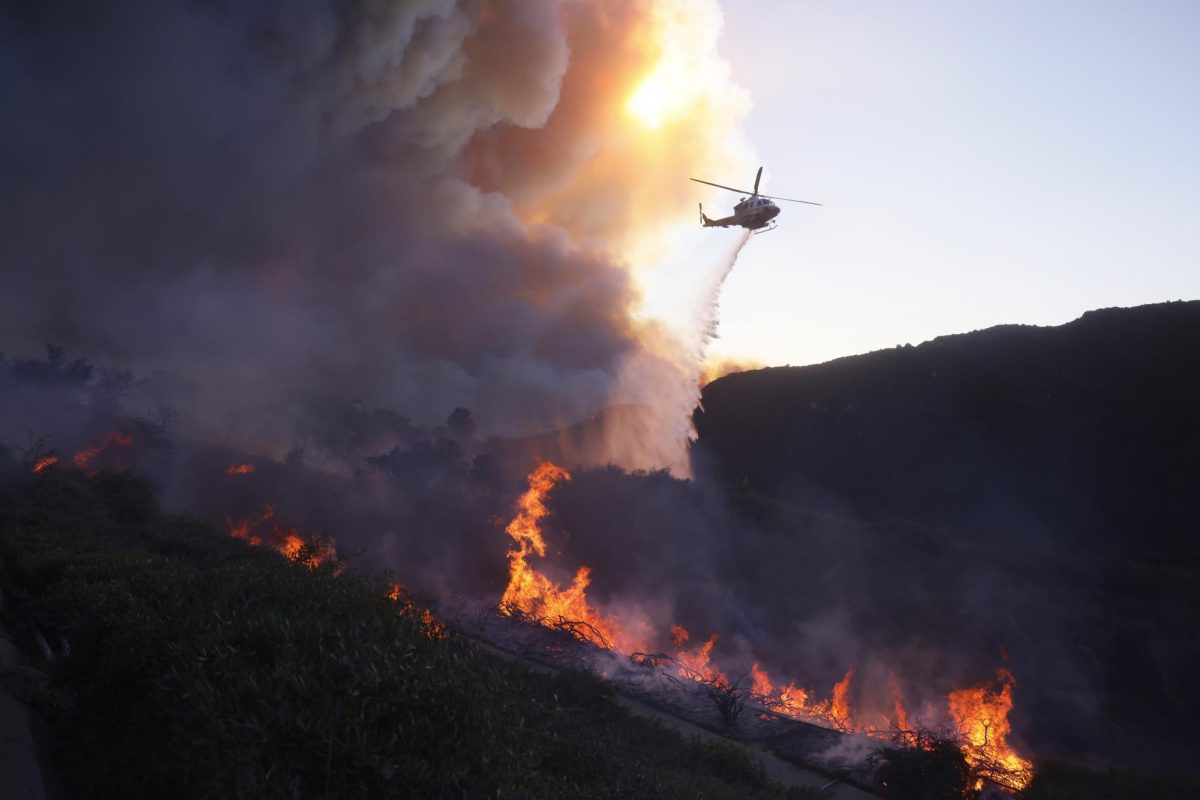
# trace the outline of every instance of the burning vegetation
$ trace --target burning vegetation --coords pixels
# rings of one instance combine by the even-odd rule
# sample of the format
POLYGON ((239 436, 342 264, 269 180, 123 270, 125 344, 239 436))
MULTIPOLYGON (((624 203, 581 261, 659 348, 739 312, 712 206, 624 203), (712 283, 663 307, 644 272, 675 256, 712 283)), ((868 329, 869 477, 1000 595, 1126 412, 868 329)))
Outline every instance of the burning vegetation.
POLYGON ((874 713, 853 707, 855 671, 852 666, 832 688, 828 699, 814 699, 811 691, 793 683, 776 684, 756 660, 749 670, 749 691, 741 690, 741 679, 733 681, 712 662, 719 635, 715 631, 702 644, 694 644, 688 630, 678 623, 669 626, 670 653, 652 652, 653 643, 663 638, 641 619, 634 625, 591 604, 586 595, 591 580, 589 566, 579 566, 571 582, 564 587, 532 566, 531 558, 546 558, 547 547, 540 524, 550 513, 545 501, 553 488, 572 478, 564 468, 542 461, 528 477, 528 489, 518 498, 515 516, 505 529, 517 546, 509 550, 510 576, 500 604, 501 613, 554 629, 568 631, 583 642, 626 655, 639 665, 661 667, 668 664, 676 675, 702 687, 725 702, 717 704, 727 722, 733 722, 747 696, 768 712, 845 732, 883 739, 920 749, 922 742, 935 741, 926 731, 947 730, 981 785, 984 779, 1011 789, 1022 790, 1032 778, 1032 765, 1012 748, 1008 741, 1015 680, 1007 669, 998 670, 996 682, 950 691, 944 709, 926 708, 919 714, 909 713, 898 678, 891 673, 886 684, 891 707, 874 713), (628 631, 635 628, 645 635, 631 636, 628 631))
POLYGON ((112 432, 107 435, 97 442, 82 448, 73 455, 72 462, 75 467, 90 473, 95 472, 94 464, 99 456, 112 448, 129 448, 133 446, 135 440, 132 436, 118 432, 112 432))
POLYGON ((254 546, 268 546, 293 561, 299 561, 314 569, 322 564, 337 562, 336 550, 332 542, 314 535, 302 536, 297 529, 281 524, 276 518, 276 510, 274 504, 266 504, 257 515, 244 518, 235 522, 231 517, 228 521, 228 529, 231 537, 243 540, 254 546))
MULTIPOLYGON (((134 455, 135 436, 117 431, 112 431, 98 440, 84 446, 74 452, 70 459, 71 466, 91 476, 97 474, 102 467, 111 467, 114 462, 119 466, 129 467, 134 455)), ((60 458, 52 452, 34 457, 31 468, 34 473, 40 474, 60 463, 60 458)))
POLYGON ((1000 668, 994 682, 951 692, 948 697, 949 708, 960 736, 964 742, 963 751, 965 757, 981 776, 1016 789, 1023 789, 1032 778, 1032 764, 1016 753, 1006 741, 1012 730, 1007 716, 1013 707, 1013 689, 1016 681, 1007 669, 1000 668))
POLYGON ((505 529, 517 546, 509 551, 510 579, 501 601, 501 609, 510 614, 517 612, 542 624, 559 625, 573 622, 586 640, 607 649, 626 644, 621 629, 614 620, 606 618, 588 604, 585 593, 590 581, 588 567, 581 565, 569 586, 563 587, 529 564, 531 556, 546 557, 546 547, 540 526, 541 520, 549 514, 544 500, 557 483, 571 479, 567 471, 549 462, 543 462, 529 475, 529 488, 517 501, 518 512, 505 529))
POLYGON ((55 465, 59 462, 58 456, 48 455, 36 459, 32 468, 34 473, 41 473, 46 470, 55 465))

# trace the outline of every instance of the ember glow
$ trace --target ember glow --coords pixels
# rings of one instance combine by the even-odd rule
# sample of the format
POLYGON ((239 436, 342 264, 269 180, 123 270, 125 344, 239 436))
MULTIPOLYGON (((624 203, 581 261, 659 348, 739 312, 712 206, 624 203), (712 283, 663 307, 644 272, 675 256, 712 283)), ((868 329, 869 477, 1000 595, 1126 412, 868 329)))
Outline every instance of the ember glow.
POLYGON ((58 463, 59 460, 57 456, 49 455, 37 459, 33 465, 33 472, 37 473, 41 473, 45 470, 58 463))
POLYGON ((226 469, 226 474, 231 476, 238 475, 252 474, 255 470, 254 464, 244 463, 242 464, 231 464, 226 469))
POLYGON ((844 730, 854 730, 853 726, 849 698, 849 694, 854 673, 853 669, 849 669, 841 681, 834 685, 830 704, 829 717, 835 727, 844 730))
MULTIPOLYGON (((852 666, 832 688, 828 700, 812 700, 813 693, 793 683, 775 685, 766 669, 755 660, 749 672, 749 697, 770 712, 847 732, 901 741, 914 730, 913 724, 931 729, 954 728, 965 758, 979 777, 1019 790, 1032 780, 1032 763, 1018 755, 1006 741, 1011 731, 1008 715, 1013 705, 1014 679, 1009 671, 1001 668, 994 683, 949 692, 946 711, 935 718, 914 720, 906 707, 900 683, 895 674, 889 674, 887 687, 891 707, 867 713, 853 708, 855 671, 852 666)), ((516 514, 505 531, 518 545, 509 551, 510 579, 500 604, 500 611, 512 615, 518 612, 532 622, 553 628, 566 629, 592 644, 631 656, 638 663, 660 663, 660 656, 647 656, 645 641, 661 640, 651 629, 636 641, 622 633, 632 626, 591 606, 586 596, 591 574, 587 566, 579 567, 572 582, 565 588, 529 565, 530 557, 546 557, 546 546, 540 523, 551 514, 545 502, 553 488, 572 478, 565 469, 544 461, 529 476, 529 487, 516 502, 516 514)), ((731 687, 728 677, 711 662, 720 635, 714 632, 701 644, 695 645, 687 628, 673 623, 667 632, 678 676, 700 683, 731 687)), ((400 589, 394 588, 392 597, 400 597, 400 589)))
POLYGON ((114 431, 106 436, 98 442, 81 449, 73 455, 72 462, 75 467, 90 472, 94 472, 93 463, 100 454, 113 447, 131 447, 134 443, 134 437, 114 431))
POLYGON ((274 505, 266 504, 257 516, 249 517, 236 521, 228 520, 229 535, 234 538, 241 539, 255 546, 269 546, 292 561, 301 561, 310 568, 315 568, 323 563, 336 561, 336 551, 332 543, 313 537, 304 537, 294 528, 285 526, 278 522, 274 505))

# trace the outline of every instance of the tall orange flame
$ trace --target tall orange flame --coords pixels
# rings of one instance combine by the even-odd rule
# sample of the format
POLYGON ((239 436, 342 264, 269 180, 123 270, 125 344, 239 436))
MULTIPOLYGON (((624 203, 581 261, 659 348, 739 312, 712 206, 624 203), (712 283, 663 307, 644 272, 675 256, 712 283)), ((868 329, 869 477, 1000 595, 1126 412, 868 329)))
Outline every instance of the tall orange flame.
POLYGON ((517 609, 533 618, 553 624, 559 622, 582 623, 591 628, 576 629, 581 635, 604 647, 612 647, 621 637, 620 626, 591 607, 586 598, 586 590, 590 582, 590 569, 586 566, 580 566, 570 586, 563 588, 529 564, 530 556, 545 557, 546 547, 539 523, 550 513, 545 504, 546 497, 555 486, 572 478, 566 470, 549 462, 542 462, 528 477, 529 487, 517 501, 517 514, 504 530, 516 543, 516 549, 509 549, 510 579, 501 601, 502 610, 517 609))
POLYGON ((1008 669, 1000 668, 995 682, 953 691, 948 696, 949 709, 965 742, 964 757, 982 773, 1000 783, 1012 784, 1012 788, 1023 789, 1032 778, 1032 763, 1018 755, 1008 744, 1007 739, 1011 732, 1008 716, 1013 706, 1013 688, 1016 682, 1008 669))
POLYGON ((830 703, 829 719, 838 728, 845 730, 853 730, 852 719, 849 698, 849 694, 854 672, 853 667, 846 672, 842 680, 835 684, 830 703))

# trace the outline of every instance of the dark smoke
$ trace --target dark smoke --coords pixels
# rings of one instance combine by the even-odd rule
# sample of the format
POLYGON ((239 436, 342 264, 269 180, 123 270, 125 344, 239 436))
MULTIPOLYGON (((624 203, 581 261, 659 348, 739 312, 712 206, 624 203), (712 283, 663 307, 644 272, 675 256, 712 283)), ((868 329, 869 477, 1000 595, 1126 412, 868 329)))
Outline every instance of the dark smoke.
POLYGON ((430 424, 456 406, 469 407, 490 430, 524 429, 576 419, 602 406, 623 360, 639 347, 628 314, 635 297, 625 268, 578 247, 562 229, 524 225, 506 194, 482 191, 464 181, 463 151, 482 130, 543 125, 554 111, 568 64, 568 39, 558 3, 451 2, 400 3, 381 8, 365 3, 112 3, 97 4, 8 4, 0 13, 0 236, 4 241, 5 292, 0 296, 0 339, 17 352, 31 352, 47 340, 101 361, 175 373, 184 425, 194 432, 279 449, 299 407, 335 398, 396 407, 430 424))

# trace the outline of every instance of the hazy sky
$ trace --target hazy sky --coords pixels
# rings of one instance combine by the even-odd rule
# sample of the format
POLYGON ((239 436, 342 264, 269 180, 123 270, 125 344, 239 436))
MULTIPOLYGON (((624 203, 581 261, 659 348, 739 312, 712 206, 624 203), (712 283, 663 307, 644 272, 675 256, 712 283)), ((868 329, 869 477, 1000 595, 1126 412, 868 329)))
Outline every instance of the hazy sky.
MULTIPOLYGON (((726 20, 721 49, 754 102, 746 132, 766 167, 763 192, 824 202, 824 209, 786 203, 779 230, 752 239, 724 289, 718 353, 752 355, 770 364, 802 364, 1004 323, 1060 324, 1091 308, 1200 298, 1200 2, 1116 2, 1089 0, 894 3, 890 2, 737 0, 723 3, 726 20)), ((742 186, 754 176, 696 176, 742 186)))

